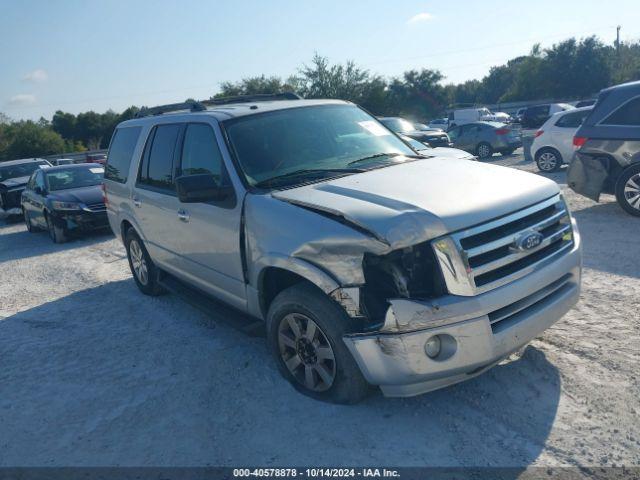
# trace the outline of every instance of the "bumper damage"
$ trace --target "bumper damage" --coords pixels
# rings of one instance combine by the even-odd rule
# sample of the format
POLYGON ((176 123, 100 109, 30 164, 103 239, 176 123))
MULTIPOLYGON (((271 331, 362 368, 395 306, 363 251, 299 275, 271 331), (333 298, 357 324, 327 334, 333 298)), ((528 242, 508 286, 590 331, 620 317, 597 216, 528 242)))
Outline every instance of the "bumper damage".
POLYGON ((609 174, 607 160, 596 158, 578 153, 576 153, 567 171, 567 178, 568 186, 577 193, 582 195, 595 201, 599 201, 600 195, 602 191, 609 174))
POLYGON ((106 212, 97 212, 79 211, 81 212, 65 213, 57 213, 51 216, 55 224, 69 232, 85 232, 107 228, 110 226, 106 212))
POLYGON ((557 261, 538 271, 502 287, 474 297, 447 296, 436 301, 392 300, 384 327, 379 332, 344 336, 344 340, 366 379, 373 385, 378 385, 386 396, 407 397, 442 388, 474 377, 484 372, 512 353, 518 350, 556 322, 577 303, 580 291, 581 263, 581 248, 579 235, 576 229, 573 249, 557 261), (431 357, 425 352, 425 345, 434 335, 438 337, 441 352, 431 357))

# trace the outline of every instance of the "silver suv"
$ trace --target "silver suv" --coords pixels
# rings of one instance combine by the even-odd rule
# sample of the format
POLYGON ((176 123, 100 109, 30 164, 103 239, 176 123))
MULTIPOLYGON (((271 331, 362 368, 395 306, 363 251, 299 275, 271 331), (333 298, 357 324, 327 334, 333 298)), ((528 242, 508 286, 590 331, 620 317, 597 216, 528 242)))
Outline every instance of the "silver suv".
POLYGON ((111 142, 105 174, 105 194, 111 228, 124 242, 135 281, 143 293, 156 296, 165 290, 193 292, 210 309, 220 309, 219 299, 265 324, 270 348, 284 377, 303 393, 322 400, 344 403, 356 402, 378 385, 387 396, 411 396, 446 386, 484 372, 559 320, 578 300, 581 271, 581 250, 578 232, 555 182, 521 171, 459 159, 420 156, 391 131, 353 103, 330 100, 303 100, 289 94, 172 105, 141 111, 141 117, 118 125, 111 142))

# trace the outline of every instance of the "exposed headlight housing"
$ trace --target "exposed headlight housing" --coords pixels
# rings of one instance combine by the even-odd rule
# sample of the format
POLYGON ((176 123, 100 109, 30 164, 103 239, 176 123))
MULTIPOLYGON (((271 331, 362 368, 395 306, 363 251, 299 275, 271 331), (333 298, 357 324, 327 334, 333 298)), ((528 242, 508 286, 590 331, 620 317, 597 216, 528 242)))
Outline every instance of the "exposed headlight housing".
POLYGON ((76 211, 82 209, 82 204, 77 202, 52 201, 51 203, 54 210, 67 211, 76 211))

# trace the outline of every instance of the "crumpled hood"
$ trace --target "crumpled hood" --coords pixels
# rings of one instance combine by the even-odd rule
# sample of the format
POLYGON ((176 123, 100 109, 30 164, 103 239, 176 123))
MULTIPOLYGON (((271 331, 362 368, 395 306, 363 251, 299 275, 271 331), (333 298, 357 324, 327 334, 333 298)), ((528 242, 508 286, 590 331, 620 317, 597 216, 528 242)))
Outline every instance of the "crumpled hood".
POLYGON ((1 182, 0 181, 0 186, 2 186, 8 190, 13 189, 19 187, 24 187, 28 183, 30 176, 25 176, 23 177, 19 177, 7 179, 1 182))
POLYGON ((344 218, 347 222, 366 230, 381 241, 395 249, 413 245, 505 215, 547 199, 558 193, 559 189, 556 183, 544 177, 510 168, 451 158, 427 158, 314 184, 271 193, 275 198, 308 208, 322 211, 344 218))

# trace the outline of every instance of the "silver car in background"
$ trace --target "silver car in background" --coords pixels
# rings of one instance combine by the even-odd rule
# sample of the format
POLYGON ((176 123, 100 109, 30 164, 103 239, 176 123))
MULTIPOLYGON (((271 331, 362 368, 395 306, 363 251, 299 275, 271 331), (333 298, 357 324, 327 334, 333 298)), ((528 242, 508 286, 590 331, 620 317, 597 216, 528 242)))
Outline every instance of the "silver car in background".
POLYGON ((448 133, 454 147, 471 153, 482 159, 490 158, 494 153, 499 153, 503 155, 510 155, 518 148, 522 147, 522 142, 518 132, 506 124, 495 122, 474 122, 450 129, 448 133))

